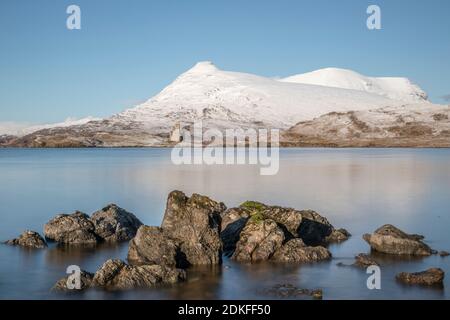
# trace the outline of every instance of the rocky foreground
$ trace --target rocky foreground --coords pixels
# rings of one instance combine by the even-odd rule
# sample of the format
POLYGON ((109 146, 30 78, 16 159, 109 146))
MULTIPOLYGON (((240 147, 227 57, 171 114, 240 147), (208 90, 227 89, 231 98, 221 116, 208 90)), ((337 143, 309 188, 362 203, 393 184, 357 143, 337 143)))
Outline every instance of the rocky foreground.
MULTIPOLYGON (((324 217, 312 210, 299 210, 284 207, 267 205, 259 202, 248 201, 235 208, 227 209, 224 203, 213 200, 208 197, 196 194, 189 197, 180 191, 174 191, 169 194, 163 220, 161 226, 146 226, 133 214, 113 204, 109 205, 89 216, 80 212, 59 215, 49 221, 44 227, 45 239, 35 232, 28 230, 17 238, 6 242, 6 244, 32 248, 47 248, 47 241, 56 242, 60 245, 95 245, 100 242, 114 242, 129 241, 128 263, 120 260, 108 260, 95 272, 82 271, 79 290, 91 288, 101 288, 111 290, 119 290, 173 284, 187 280, 188 267, 196 265, 220 265, 224 255, 238 262, 247 263, 257 263, 265 261, 276 263, 314 263, 331 259, 332 255, 327 247, 332 243, 339 243, 350 238, 350 233, 344 229, 337 229, 324 217)), ((362 237, 370 246, 372 250, 386 254, 400 256, 426 256, 438 253, 423 242, 424 236, 406 233, 391 225, 384 225, 371 234, 366 234, 362 237)), ((402 273, 396 278, 400 281, 411 284, 432 285, 443 282, 444 274, 443 270, 431 269, 420 273, 402 273)), ((283 285, 272 292, 283 296, 309 295, 314 297, 321 296, 321 291, 301 289, 283 285)), ((364 268, 380 264, 367 254, 360 254, 355 257, 354 267, 364 268)), ((60 291, 68 291, 68 285, 73 279, 69 276, 58 281, 52 289, 60 291)), ((446 256, 447 252, 441 251, 441 256, 446 256)))

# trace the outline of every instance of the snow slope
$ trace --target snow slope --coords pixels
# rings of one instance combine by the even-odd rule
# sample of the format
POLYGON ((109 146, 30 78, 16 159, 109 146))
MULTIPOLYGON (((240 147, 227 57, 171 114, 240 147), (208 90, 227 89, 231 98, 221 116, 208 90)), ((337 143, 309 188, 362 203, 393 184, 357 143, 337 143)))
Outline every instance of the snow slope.
POLYGON ((294 83, 285 79, 281 81, 245 73, 222 71, 210 62, 200 62, 191 69, 181 75, 171 84, 154 97, 140 105, 114 116, 111 120, 120 121, 141 121, 152 125, 165 127, 179 120, 184 121, 192 121, 202 119, 213 123, 220 127, 245 123, 250 124, 258 123, 277 128, 287 128, 300 121, 308 120, 333 111, 343 112, 353 110, 365 110, 387 106, 399 106, 405 102, 390 99, 385 96, 357 89, 357 83, 350 85, 350 89, 320 86, 313 84, 294 83))
POLYGON ((282 79, 279 81, 291 83, 309 84, 356 90, 368 92, 394 99, 409 102, 418 102, 427 100, 427 94, 419 87, 406 78, 392 77, 371 77, 365 76, 351 70, 335 68, 326 68, 311 72, 292 76, 282 79))

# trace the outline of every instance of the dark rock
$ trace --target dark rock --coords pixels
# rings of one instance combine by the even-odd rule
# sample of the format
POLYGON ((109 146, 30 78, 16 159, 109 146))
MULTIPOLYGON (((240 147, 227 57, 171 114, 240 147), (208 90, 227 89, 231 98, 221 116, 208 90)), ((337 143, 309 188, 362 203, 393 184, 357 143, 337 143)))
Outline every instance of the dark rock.
POLYGON ((361 253, 356 256, 355 257, 355 262, 352 264, 355 266, 363 268, 367 268, 370 266, 374 266, 372 265, 378 266, 379 264, 368 255, 366 254, 361 253))
POLYGON ((316 212, 312 210, 305 210, 300 212, 302 216, 302 222, 297 232, 299 237, 303 240, 306 245, 313 245, 326 244, 327 237, 331 235, 334 229, 332 225, 328 221, 328 220, 316 212))
POLYGON ((47 244, 43 238, 39 233, 32 231, 27 230, 22 233, 18 238, 6 241, 5 244, 9 245, 13 245, 25 247, 30 248, 43 248, 47 247, 47 244))
POLYGON ((407 284, 418 285, 438 285, 442 286, 445 274, 443 270, 439 268, 431 268, 423 272, 412 273, 402 272, 396 276, 396 279, 402 282, 407 284))
POLYGON ((247 210, 240 208, 233 208, 225 211, 222 215, 221 234, 220 234, 223 245, 223 251, 226 256, 231 256, 235 250, 236 244, 240 238, 240 234, 242 230, 245 226, 250 216, 249 212, 247 210))
POLYGON ((58 281, 57 282, 52 289, 54 291, 64 291, 69 292, 86 290, 86 289, 90 288, 93 280, 94 274, 88 272, 83 270, 81 270, 80 279, 80 289, 69 289, 68 282, 70 277, 70 281, 72 281, 72 275, 68 275, 68 276, 63 278, 58 281))
POLYGON ((440 251, 439 254, 441 257, 445 257, 450 256, 450 253, 446 251, 440 251))
POLYGON ((278 226, 276 222, 270 219, 264 219, 260 220, 253 215, 248 221, 242 231, 241 231, 239 240, 236 245, 236 248, 231 258, 239 261, 256 262, 270 259, 275 252, 281 247, 285 239, 284 231, 278 226))
POLYGON ((331 258, 331 253, 325 248, 321 246, 311 247, 313 246, 306 246, 303 241, 299 238, 290 240, 286 243, 273 254, 272 260, 282 262, 308 263, 320 261, 327 260, 331 258))
POLYGON ((323 299, 323 293, 321 289, 316 289, 314 290, 298 288, 291 284, 278 284, 267 290, 265 290, 265 294, 266 294, 280 298, 296 298, 302 296, 310 296, 314 299, 323 299))
POLYGON ((221 215, 226 209, 225 204, 214 201, 205 196, 194 194, 189 198, 182 192, 178 191, 174 191, 169 194, 165 213, 162 225, 164 233, 179 244, 181 252, 185 255, 187 262, 192 265, 202 265, 217 264, 221 263, 222 249, 222 243, 220 237, 221 219, 221 215))
POLYGON ((135 236, 137 231, 142 224, 142 222, 133 214, 121 208, 114 204, 110 204, 101 210, 97 211, 92 215, 91 220, 95 227, 95 232, 98 236, 106 241, 114 242, 123 241, 127 241, 131 239, 135 236))
POLYGON ((178 269, 157 265, 131 266, 120 260, 108 260, 103 265, 95 274, 93 279, 92 286, 113 290, 122 290, 127 289, 151 287, 164 284, 172 284, 186 280, 186 275, 185 271, 178 269))
POLYGON ((78 211, 70 215, 64 214, 58 215, 47 223, 44 227, 44 234, 47 239, 66 244, 97 244, 98 238, 95 233, 95 227, 94 225, 87 215, 78 211))
POLYGON ((404 255, 413 255, 426 256, 431 255, 433 251, 429 246, 422 242, 423 236, 406 234, 406 233, 391 225, 384 225, 378 229, 372 234, 366 234, 362 237, 370 245, 373 250, 389 254, 404 255))
POLYGON ((171 267, 185 267, 186 265, 185 261, 176 261, 181 259, 178 255, 178 246, 176 242, 169 238, 163 232, 162 228, 156 227, 141 226, 136 235, 130 242, 128 254, 128 261, 132 264, 138 265, 147 264, 156 264, 171 267))

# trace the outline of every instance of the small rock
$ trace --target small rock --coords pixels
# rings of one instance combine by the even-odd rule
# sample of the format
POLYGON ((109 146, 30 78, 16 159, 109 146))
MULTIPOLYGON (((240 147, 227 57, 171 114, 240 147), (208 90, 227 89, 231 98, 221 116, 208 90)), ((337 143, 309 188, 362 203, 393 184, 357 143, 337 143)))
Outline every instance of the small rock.
POLYGON ((441 257, 445 257, 450 256, 450 253, 446 251, 440 251, 439 254, 441 257))
POLYGON ((142 224, 142 222, 133 214, 121 208, 114 204, 110 204, 104 208, 94 213, 90 219, 93 223, 95 227, 95 233, 101 238, 106 241, 112 242, 127 241, 131 239, 135 236, 137 231, 142 224))
POLYGON ((333 230, 330 235, 326 237, 325 241, 327 242, 325 243, 339 243, 348 240, 351 236, 351 235, 346 229, 340 228, 342 229, 333 229, 333 230))
POLYGON ((331 259, 331 254, 326 248, 319 246, 314 247, 310 246, 306 246, 300 238, 290 240, 274 253, 272 260, 282 262, 310 263, 325 260, 331 259))
POLYGON ((10 245, 20 246, 30 248, 37 248, 39 249, 47 247, 47 244, 43 237, 38 233, 36 232, 27 230, 22 233, 18 238, 6 241, 5 244, 10 245))
POLYGON ((356 256, 355 257, 355 262, 352 264, 355 266, 363 268, 366 268, 373 265, 378 266, 379 264, 368 255, 363 253, 361 253, 356 256))
POLYGON ((284 231, 278 226, 276 222, 270 219, 265 219, 259 220, 253 216, 248 221, 240 234, 240 238, 236 245, 236 248, 232 256, 232 259, 239 261, 253 262, 262 261, 270 259, 275 252, 281 247, 285 239, 284 231))
POLYGON ((301 296, 309 296, 315 299, 323 299, 323 291, 320 289, 314 289, 314 290, 298 288, 291 284, 278 284, 264 291, 266 295, 270 295, 281 298, 295 298, 301 296))
POLYGON ((47 239, 61 243, 68 244, 97 244, 98 238, 95 233, 95 226, 89 218, 89 216, 81 212, 78 211, 72 214, 62 214, 57 216, 44 225, 44 234, 47 239))
POLYGON ((90 288, 93 280, 94 274, 88 272, 83 270, 81 270, 80 279, 80 288, 78 289, 69 289, 68 282, 69 278, 73 276, 71 275, 70 275, 61 279, 56 283, 52 289, 54 291, 63 291, 70 292, 86 290, 86 289, 90 288))
POLYGON ((423 236, 412 234, 408 234, 391 225, 384 225, 378 229, 372 234, 366 234, 362 237, 370 245, 373 250, 389 254, 402 255, 410 255, 427 256, 431 255, 433 251, 429 246, 422 242, 423 236))
POLYGON ((92 286, 113 290, 125 290, 127 289, 152 287, 163 284, 172 284, 186 280, 186 272, 183 270, 157 265, 131 266, 120 260, 108 260, 103 265, 95 274, 93 279, 92 286))
POLYGON ((402 282, 407 284, 418 285, 443 285, 443 282, 445 274, 443 270, 439 268, 431 268, 423 272, 412 273, 402 272, 396 276, 396 279, 402 282))

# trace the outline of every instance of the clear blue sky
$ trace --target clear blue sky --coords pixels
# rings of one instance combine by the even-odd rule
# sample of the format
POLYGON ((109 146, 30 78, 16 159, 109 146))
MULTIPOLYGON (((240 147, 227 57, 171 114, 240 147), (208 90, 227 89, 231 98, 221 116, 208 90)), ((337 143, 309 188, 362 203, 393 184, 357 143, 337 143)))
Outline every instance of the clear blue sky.
POLYGON ((450 0, 392 0, 386 1, 336 0, 271 0, 188 0, 0 0, 0 121, 49 122, 61 121, 67 117, 107 116, 143 101, 157 93, 178 75, 200 60, 211 60, 221 69, 247 72, 268 76, 285 76, 331 66, 351 69, 371 76, 407 76, 427 91, 434 102, 445 103, 443 96, 450 94, 450 0), (369 31, 366 27, 366 9, 369 4, 378 4, 382 10, 382 31, 369 31), (70 31, 66 29, 66 7, 70 4, 80 5, 82 12, 82 30, 70 31))

